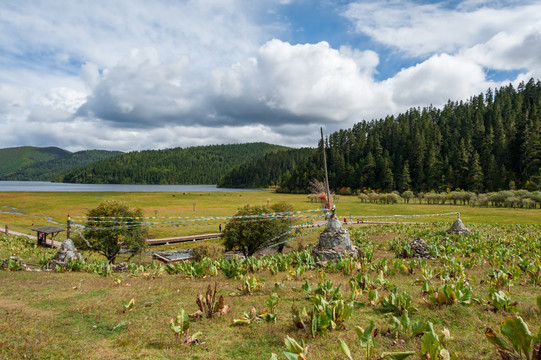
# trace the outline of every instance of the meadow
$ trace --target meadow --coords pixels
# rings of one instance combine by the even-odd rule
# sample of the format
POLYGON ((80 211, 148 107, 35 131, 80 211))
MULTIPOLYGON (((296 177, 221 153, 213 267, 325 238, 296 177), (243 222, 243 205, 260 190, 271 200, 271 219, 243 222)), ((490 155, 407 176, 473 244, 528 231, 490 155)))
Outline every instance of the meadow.
MULTIPOLYGON (((11 230, 31 234, 31 226, 53 225, 46 220, 50 218, 62 226, 66 224, 68 214, 77 222, 84 218, 88 210, 97 206, 100 201, 107 199, 124 201, 132 208, 141 208, 146 216, 198 218, 232 216, 243 205, 267 205, 279 202, 287 202, 293 205, 295 211, 320 209, 320 204, 310 201, 306 195, 280 194, 269 191, 255 191, 253 192, 206 192, 166 193, 158 192, 138 193, 106 192, 102 193, 54 192, 0 192, 0 226, 8 225, 11 230), (3 213, 3 211, 24 213, 30 217, 3 213)), ((387 205, 361 202, 356 196, 341 196, 336 199, 337 213, 340 218, 347 217, 351 214, 358 218, 370 216, 429 214, 459 212, 465 222, 499 224, 513 224, 517 223, 541 225, 541 209, 474 207, 466 205, 446 205, 420 204, 416 203, 387 205)), ((154 238, 217 232, 219 221, 207 221, 180 228, 167 226, 152 228, 150 234, 154 238)), ((453 221, 452 217, 421 218, 415 222, 431 221, 453 221)), ((407 219, 392 219, 399 221, 410 221, 407 219)), ((66 234, 60 233, 60 240, 66 234)))
MULTIPOLYGON (((286 254, 240 260, 216 258, 168 266, 157 263, 132 263, 124 273, 114 273, 110 266, 95 257, 85 263, 74 263, 67 269, 49 272, 16 271, 16 264, 0 273, 0 359, 270 359, 273 353, 280 359, 286 359, 284 339, 289 337, 308 346, 307 359, 348 359, 340 348, 340 339, 347 343, 354 359, 376 358, 386 352, 414 351, 410 359, 427 358, 420 354, 429 342, 436 352, 459 359, 499 359, 498 353, 484 335, 488 326, 500 334, 500 326, 507 318, 519 316, 534 336, 541 322, 540 294, 541 276, 541 210, 440 205, 399 204, 391 205, 361 203, 356 197, 341 196, 336 203, 339 217, 382 215, 412 215, 460 212, 462 220, 473 232, 469 235, 449 235, 445 232, 457 216, 405 218, 402 223, 373 223, 348 226, 352 240, 363 252, 358 259, 345 258, 337 263, 316 264, 309 251, 322 229, 306 229, 288 245, 286 254), (200 344, 184 345, 185 334, 171 327, 171 321, 184 312, 190 314, 197 312, 196 296, 214 285, 230 310, 223 315, 189 320, 190 335, 200 332, 200 344), (408 243, 418 237, 425 239, 433 259, 410 259, 408 243), (359 341, 356 326, 366 330, 363 341, 359 341)), ((0 213, 0 223, 8 223, 11 229, 24 232, 32 225, 47 225, 43 215, 62 223, 67 215, 82 216, 104 198, 123 199, 132 207, 142 208, 147 216, 211 217, 232 215, 244 204, 259 205, 283 201, 293 204, 296 211, 318 209, 303 195, 284 195, 263 191, 246 193, 115 193, 99 194, 1 193, 0 203, 33 217, 0 213)), ((55 254, 54 250, 38 247, 25 237, 0 236, 0 261, 14 255, 37 267, 55 254)), ((153 229, 153 237, 217 231, 217 223, 209 220, 190 227, 153 229)))

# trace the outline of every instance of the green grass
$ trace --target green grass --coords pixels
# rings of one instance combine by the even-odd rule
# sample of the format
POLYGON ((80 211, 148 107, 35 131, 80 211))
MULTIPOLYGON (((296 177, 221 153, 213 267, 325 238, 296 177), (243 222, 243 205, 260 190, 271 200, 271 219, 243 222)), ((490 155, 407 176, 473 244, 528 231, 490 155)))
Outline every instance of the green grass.
MULTIPOLYGON (((366 306, 355 310, 352 317, 345 322, 346 329, 311 338, 308 333, 295 328, 291 320, 291 305, 309 307, 309 300, 301 288, 306 280, 315 288, 322 275, 321 269, 308 270, 298 278, 286 271, 273 275, 266 268, 254 274, 264 282, 263 290, 252 295, 236 296, 242 280, 227 279, 223 274, 197 279, 179 275, 158 274, 151 268, 139 274, 123 273, 105 277, 85 272, 0 272, 0 358, 13 359, 25 358, 42 359, 269 359, 274 352, 282 359, 283 338, 288 335, 309 343, 309 359, 346 359, 339 350, 338 339, 346 340, 357 359, 361 357, 361 348, 356 344, 355 325, 366 327, 372 319, 381 333, 389 327, 388 317, 377 307, 366 306), (195 296, 215 280, 218 284, 218 293, 224 296, 232 311, 225 316, 191 322, 192 332, 202 331, 204 344, 177 348, 168 323, 182 307, 189 313, 196 312, 195 296), (245 327, 231 327, 232 320, 256 306, 259 311, 266 307, 266 301, 274 290, 280 297, 276 324, 255 323, 245 327), (134 311, 123 313, 122 301, 136 300, 134 311), (284 288, 274 287, 284 281, 284 288)), ((403 204, 390 205, 362 204, 357 198, 341 196, 336 205, 340 216, 355 216, 460 212, 463 220, 475 233, 470 237, 449 236, 454 245, 440 251, 459 261, 480 259, 480 263, 464 271, 481 303, 470 305, 433 306, 421 292, 421 285, 415 282, 422 277, 420 267, 414 267, 412 275, 391 271, 385 278, 410 295, 419 311, 412 319, 432 320, 438 333, 446 326, 453 337, 448 348, 461 359, 497 359, 497 354, 483 335, 487 325, 496 330, 508 314, 493 312, 488 304, 488 274, 496 267, 514 268, 520 259, 527 258, 531 264, 539 264, 541 251, 541 210, 497 208, 476 208, 467 206, 403 204), (479 245, 470 257, 462 246, 471 242, 479 245)), ((284 195, 263 191, 234 193, 53 193, 0 193, 0 204, 17 207, 18 211, 37 216, 51 216, 59 222, 65 221, 66 214, 82 215, 104 198, 124 199, 132 207, 140 207, 149 216, 198 216, 231 216, 241 206, 288 201, 298 210, 318 208, 303 195, 284 195)), ((364 244, 374 244, 374 264, 386 259, 391 270, 396 254, 389 248, 394 240, 410 241, 418 236, 440 247, 454 216, 406 219, 411 224, 366 224, 349 227, 364 244)), ((541 290, 530 283, 527 275, 523 274, 512 283, 510 294, 533 333, 541 321, 541 312, 534 303, 541 290)), ((42 256, 52 256, 54 252, 17 237, 0 237, 0 261, 13 254, 36 266, 42 256)), ((385 351, 419 350, 420 338, 395 339, 379 335, 376 339, 378 353, 385 351)), ((157 237, 216 231, 216 222, 185 228, 164 228, 152 234, 157 237)), ((31 225, 46 225, 31 217, 0 214, 0 221, 9 223, 11 229, 27 231, 31 225)), ((325 278, 341 285, 344 293, 348 297, 350 275, 325 270, 325 278)), ((291 242, 289 250, 316 243, 322 228, 291 242)), ((434 271, 444 271, 448 266, 442 258, 426 261, 434 271)), ((367 268, 370 278, 374 280, 379 272, 367 268)), ((356 299, 367 302, 366 292, 356 299)), ((220 240, 212 240, 212 244, 219 246, 220 240)), ((389 292, 380 290, 380 297, 389 292)), ((100 259, 91 255, 91 261, 100 259)))
MULTIPOLYGON (((178 275, 158 274, 150 266, 141 274, 121 273, 106 277, 84 272, 51 273, 47 272, 0 272, 0 358, 16 359, 20 358, 53 359, 61 358, 88 359, 268 359, 273 352, 282 359, 283 339, 287 336, 304 340, 309 346, 309 359, 345 359, 339 349, 339 339, 345 340, 357 358, 361 358, 361 349, 356 342, 355 326, 366 327, 372 319, 381 333, 389 328, 389 317, 378 307, 366 306, 355 309, 352 317, 345 322, 346 329, 312 337, 306 332, 295 328, 291 320, 291 305, 309 307, 310 302, 301 287, 307 280, 314 289, 323 275, 336 285, 341 284, 345 297, 350 295, 349 280, 351 276, 335 271, 317 269, 309 270, 297 278, 287 270, 273 275, 265 268, 253 274, 263 281, 263 289, 251 295, 238 295, 242 280, 228 279, 222 274, 197 279, 178 275), (168 323, 183 307, 190 314, 197 310, 194 298, 216 280, 219 294, 223 295, 231 309, 225 316, 191 321, 192 332, 202 331, 204 344, 177 348, 168 323), (255 307, 259 310, 265 309, 267 300, 274 290, 279 296, 277 323, 254 323, 245 327, 231 327, 233 319, 255 307), (122 302, 135 298, 135 306, 132 312, 123 312, 122 302), (283 289, 274 285, 284 281, 283 289)), ((488 303, 489 275, 494 267, 506 266, 511 271, 522 256, 532 264, 540 263, 541 230, 540 226, 472 224, 473 234, 468 237, 449 236, 456 246, 446 249, 440 246, 441 254, 461 262, 475 257, 481 262, 464 272, 473 289, 473 296, 481 301, 468 306, 458 305, 434 306, 421 293, 421 285, 415 282, 423 276, 419 267, 414 266, 410 275, 391 270, 396 257, 390 247, 396 239, 410 240, 420 235, 430 244, 442 244, 447 222, 420 225, 367 224, 356 226, 354 238, 365 244, 373 243, 374 253, 373 265, 386 259, 389 270, 384 279, 410 294, 419 313, 409 316, 414 320, 432 321, 437 332, 448 327, 453 339, 447 348, 461 359, 497 359, 497 353, 483 336, 487 325, 496 330, 508 314, 492 311, 488 303), (479 244, 479 252, 470 257, 464 254, 463 246, 470 244, 479 244)), ((522 316, 533 332, 541 322, 541 311, 535 305, 535 297, 540 294, 540 287, 533 286, 523 273, 511 282, 510 295, 517 301, 522 316)), ((396 338, 379 335, 376 339, 377 352, 410 350, 419 351, 420 338, 404 338, 398 343, 396 338)), ((26 242, 14 237, 10 242, 0 240, 0 259, 5 257, 5 244, 12 244, 10 252, 24 258, 43 248, 25 250, 26 242)), ((427 266, 437 272, 450 268, 442 258, 427 261, 427 266)), ((317 234, 312 233, 311 239, 299 239, 290 247, 295 248, 301 240, 307 243, 317 241, 317 234)), ((379 272, 369 267, 366 272, 374 281, 379 272)), ((357 300, 367 303, 367 292, 357 295, 357 300)), ((390 292, 379 289, 381 297, 390 292)), ((434 279, 437 286, 441 281, 434 279)))
MULTIPOLYGON (((89 210, 97 206, 100 201, 107 199, 124 200, 130 207, 143 209, 145 216, 174 217, 208 217, 231 216, 243 205, 266 205, 284 201, 293 204, 295 211, 318 209, 320 204, 309 201, 306 195, 278 194, 268 191, 248 192, 163 193, 159 192, 139 193, 64 193, 32 192, 0 192, 0 210, 8 210, 1 206, 15 207, 17 211, 32 216, 22 216, 0 213, 0 226, 7 224, 13 230, 31 234, 32 226, 52 225, 46 221, 48 217, 61 224, 66 224, 68 214, 78 221, 78 216, 84 217, 89 210)), ((347 217, 351 214, 357 217, 426 214, 460 212, 464 223, 512 224, 516 223, 531 224, 541 224, 541 209, 490 208, 485 208, 457 205, 399 204, 390 205, 362 203, 356 196, 342 196, 336 201, 337 213, 340 218, 347 217)), ((152 228, 150 233, 153 238, 188 235, 212 232, 217 232, 219 221, 207 221, 184 227, 166 227, 152 228)), ((418 222, 453 221, 453 215, 443 217, 428 217, 400 220, 418 222)), ((59 239, 65 239, 65 233, 60 233, 59 239)))

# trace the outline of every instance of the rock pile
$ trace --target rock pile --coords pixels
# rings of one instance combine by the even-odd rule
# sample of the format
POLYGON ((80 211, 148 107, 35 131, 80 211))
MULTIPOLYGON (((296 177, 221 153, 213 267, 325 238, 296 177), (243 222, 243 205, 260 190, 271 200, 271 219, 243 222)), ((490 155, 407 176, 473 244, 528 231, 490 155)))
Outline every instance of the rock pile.
POLYGON ((55 269, 57 264, 58 265, 63 267, 67 267, 68 260, 75 260, 73 259, 82 260, 83 256, 79 253, 72 240, 68 238, 62 244, 57 253, 54 257, 45 268, 50 269, 55 269))
POLYGON ((331 217, 327 223, 327 227, 320 235, 319 243, 313 248, 312 253, 313 256, 321 261, 327 261, 331 260, 336 261, 345 256, 349 256, 358 257, 358 249, 351 244, 349 232, 342 228, 341 222, 335 217, 331 217))
POLYGON ((1 264, 1 268, 5 270, 16 271, 31 271, 31 270, 21 258, 13 256, 8 257, 10 258, 4 260, 1 264), (11 267, 10 265, 11 262, 11 267))
POLYGON ((127 262, 120 262, 122 263, 114 264, 112 267, 114 272, 126 272, 128 267, 127 262))
POLYGON ((451 233, 461 235, 465 233, 470 234, 471 232, 464 224, 460 218, 459 218, 455 220, 452 225, 447 231, 447 233, 451 233))
POLYGON ((419 238, 417 238, 409 243, 409 246, 413 254, 412 257, 415 258, 431 259, 430 249, 429 247, 423 239, 419 238))

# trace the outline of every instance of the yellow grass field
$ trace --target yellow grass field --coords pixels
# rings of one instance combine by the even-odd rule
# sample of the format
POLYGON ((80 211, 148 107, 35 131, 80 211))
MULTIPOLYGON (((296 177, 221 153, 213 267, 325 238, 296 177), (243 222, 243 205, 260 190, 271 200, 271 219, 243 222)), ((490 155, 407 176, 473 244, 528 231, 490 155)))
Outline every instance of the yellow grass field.
MULTIPOLYGON (((0 213, 0 227, 8 225, 10 229, 24 233, 31 233, 30 228, 34 226, 53 225, 47 221, 48 217, 65 227, 68 214, 77 222, 84 218, 88 210, 96 206, 101 201, 108 199, 125 201, 130 207, 143 209, 145 216, 199 218, 233 216, 239 208, 245 205, 267 205, 279 202, 287 202, 293 204, 295 211, 319 209, 321 205, 310 201, 306 195, 280 194, 269 191, 255 191, 251 192, 188 192, 182 193, 148 192, 117 193, 107 192, 98 193, 94 192, 83 193, 65 192, 0 192, 0 211, 20 212, 26 216, 0 213)), ((339 218, 352 216, 366 219, 370 216, 417 215, 459 212, 464 223, 511 224, 541 224, 541 209, 500 208, 488 207, 476 207, 457 205, 431 205, 414 203, 390 205, 363 203, 355 196, 340 196, 335 202, 339 218)), ((175 227, 169 226, 151 228, 151 237, 156 238, 217 232, 220 220, 197 221, 192 226, 175 227)), ((454 221, 454 215, 438 217, 426 217, 399 219, 379 219, 387 221, 410 221, 417 222, 454 221)), ((58 238, 62 239, 63 233, 58 238)))

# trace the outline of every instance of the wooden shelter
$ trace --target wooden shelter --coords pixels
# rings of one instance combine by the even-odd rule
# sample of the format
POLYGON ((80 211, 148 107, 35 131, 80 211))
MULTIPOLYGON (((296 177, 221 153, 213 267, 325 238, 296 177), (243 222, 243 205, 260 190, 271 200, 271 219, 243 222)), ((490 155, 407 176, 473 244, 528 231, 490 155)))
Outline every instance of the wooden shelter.
POLYGON ((38 245, 40 244, 47 245, 47 237, 50 235, 51 246, 54 246, 54 240, 57 235, 61 232, 66 231, 66 229, 61 228, 53 226, 39 226, 41 227, 36 227, 31 229, 32 231, 36 231, 37 233, 37 237, 38 245))

